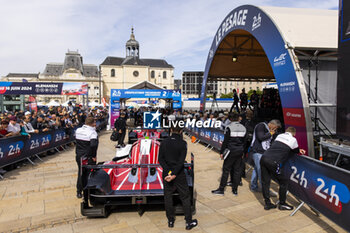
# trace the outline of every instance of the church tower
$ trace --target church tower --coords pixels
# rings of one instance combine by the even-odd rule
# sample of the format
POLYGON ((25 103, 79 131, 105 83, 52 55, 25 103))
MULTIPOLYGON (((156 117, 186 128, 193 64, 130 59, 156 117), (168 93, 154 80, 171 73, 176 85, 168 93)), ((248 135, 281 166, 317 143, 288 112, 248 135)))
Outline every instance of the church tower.
POLYGON ((131 29, 131 33, 130 38, 126 43, 126 58, 130 58, 134 57, 135 58, 139 58, 139 42, 135 40, 134 30, 133 26, 131 29))

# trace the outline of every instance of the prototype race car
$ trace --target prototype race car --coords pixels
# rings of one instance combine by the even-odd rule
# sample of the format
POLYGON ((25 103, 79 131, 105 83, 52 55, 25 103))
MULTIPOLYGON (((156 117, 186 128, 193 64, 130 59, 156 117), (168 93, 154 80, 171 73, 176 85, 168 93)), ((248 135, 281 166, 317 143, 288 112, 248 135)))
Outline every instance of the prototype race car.
MULTIPOLYGON (((138 138, 136 142, 130 147, 129 153, 124 156, 126 149, 117 151, 117 156, 111 161, 105 162, 95 165, 83 165, 82 179, 85 184, 83 192, 83 201, 81 204, 81 215, 93 217, 108 216, 112 207, 116 207, 124 205, 139 205, 139 207, 148 204, 164 204, 164 195, 162 173, 162 169, 158 161, 158 157, 160 142, 155 138, 149 138, 146 136, 138 138)), ((192 211, 195 212, 195 204, 196 200, 194 186, 194 171, 193 154, 191 154, 191 163, 185 163, 184 168, 191 196, 191 203, 192 211)), ((176 214, 184 213, 178 193, 174 192, 173 197, 176 214)), ((149 131, 144 135, 149 135, 149 131)))
POLYGON ((169 132, 167 130, 163 129, 148 129, 136 128, 130 130, 128 136, 128 143, 131 144, 132 144, 139 139, 149 137, 147 138, 154 139, 163 139, 168 137, 169 136, 169 132))

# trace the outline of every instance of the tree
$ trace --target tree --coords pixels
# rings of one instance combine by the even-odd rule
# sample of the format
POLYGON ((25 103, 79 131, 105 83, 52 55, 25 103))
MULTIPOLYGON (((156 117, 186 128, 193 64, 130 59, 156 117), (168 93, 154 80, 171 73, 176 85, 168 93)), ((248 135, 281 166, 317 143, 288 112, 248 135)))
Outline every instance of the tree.
MULTIPOLYGON (((247 94, 248 95, 248 99, 250 99, 250 97, 253 93, 254 90, 249 90, 247 94)), ((262 95, 262 91, 259 89, 255 91, 257 92, 256 93, 260 96, 262 95)))
POLYGON ((220 98, 228 98, 232 99, 233 97, 233 92, 231 92, 227 94, 222 94, 221 93, 220 98))

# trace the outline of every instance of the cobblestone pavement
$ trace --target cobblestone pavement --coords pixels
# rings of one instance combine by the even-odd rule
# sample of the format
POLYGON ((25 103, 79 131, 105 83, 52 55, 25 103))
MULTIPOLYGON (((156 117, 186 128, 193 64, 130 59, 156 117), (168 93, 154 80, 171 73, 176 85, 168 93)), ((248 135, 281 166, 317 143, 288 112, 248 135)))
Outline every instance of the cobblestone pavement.
MULTIPOLYGON (((140 217, 136 209, 126 209, 114 212, 107 218, 97 218, 93 219, 80 216, 80 200, 75 197, 76 191, 75 187, 77 166, 76 168, 74 148, 72 147, 66 151, 53 155, 44 157, 42 162, 36 160, 37 165, 33 166, 29 164, 5 174, 5 179, 0 181, 0 232, 107 232, 185 232, 183 216, 178 216, 174 228, 170 231, 167 225, 164 210, 158 207, 154 209, 149 209, 140 217)), ((290 212, 275 210, 265 211, 262 205, 263 201, 261 193, 253 193, 249 191, 247 179, 243 180, 243 187, 239 187, 238 196, 232 195, 228 188, 224 196, 213 196, 210 191, 218 187, 221 170, 222 162, 216 152, 206 152, 203 145, 191 143, 189 139, 185 137, 188 142, 189 152, 195 153, 195 187, 197 191, 197 212, 195 216, 199 222, 199 226, 191 231, 202 232, 319 232, 346 232, 323 216, 317 217, 308 207, 304 207, 293 217, 288 216, 290 212)), ((114 144, 109 139, 109 133, 105 132, 100 135, 100 141, 98 156, 98 161, 110 160, 115 153, 114 144)), ((295 207, 298 203, 289 195, 288 199, 295 207)))

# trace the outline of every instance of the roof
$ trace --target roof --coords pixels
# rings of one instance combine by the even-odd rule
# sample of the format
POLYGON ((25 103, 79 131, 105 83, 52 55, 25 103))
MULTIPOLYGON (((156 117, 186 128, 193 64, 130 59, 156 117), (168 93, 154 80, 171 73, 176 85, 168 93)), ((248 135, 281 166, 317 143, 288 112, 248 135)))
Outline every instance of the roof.
POLYGON ((10 73, 5 77, 18 77, 22 78, 27 77, 37 78, 39 75, 39 73, 10 73))
POLYGON ((133 57, 124 58, 118 57, 114 57, 108 56, 102 63, 101 65, 110 65, 117 66, 126 65, 143 65, 152 67, 165 68, 173 68, 173 66, 169 64, 163 59, 141 59, 137 58, 136 64, 135 63, 135 61, 133 57))
POLYGON ((148 81, 143 81, 141 82, 140 82, 128 88, 129 89, 152 89, 163 90, 165 89, 161 87, 148 81))
POLYGON ((327 49, 336 50, 338 46, 338 10, 309 9, 299 8, 271 7, 258 7, 261 9, 272 19, 286 41, 294 48, 317 49, 327 49))
MULTIPOLYGON (((63 63, 53 63, 55 64, 50 63, 48 64, 47 64, 43 73, 43 75, 50 76, 58 76, 62 75, 64 71, 63 67, 63 63)), ((98 75, 98 67, 95 65, 87 64, 89 65, 83 65, 82 71, 83 69, 83 75, 86 77, 97 77, 98 75)), ((68 67, 71 68, 75 68, 73 67, 68 67)))
POLYGON ((124 60, 126 58, 116 57, 112 57, 108 56, 102 63, 101 65, 111 65, 120 66, 124 60))
POLYGON ((136 65, 143 66, 147 65, 145 64, 144 63, 141 58, 140 60, 138 57, 127 57, 122 63, 122 65, 136 65))

